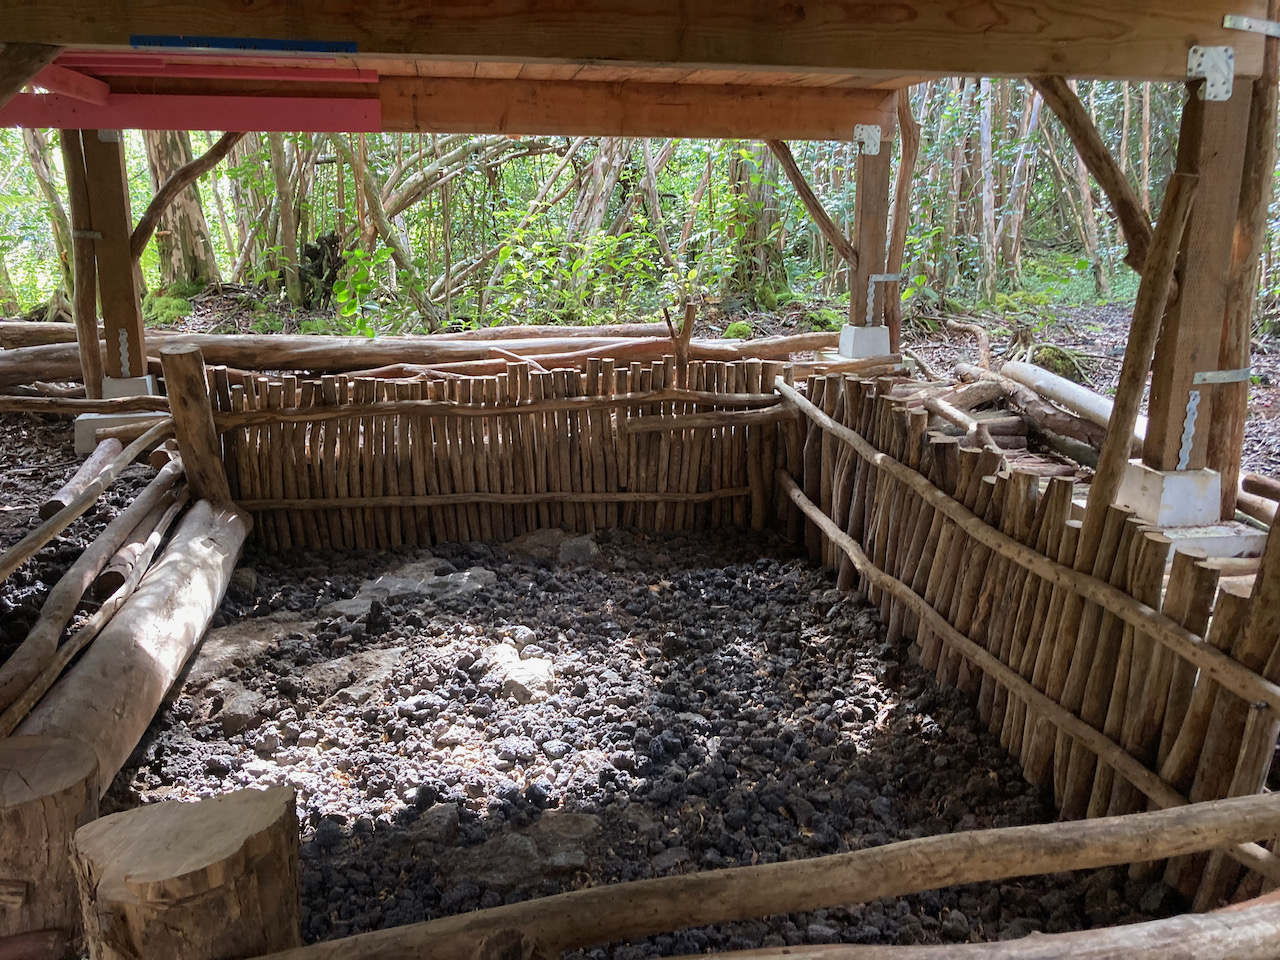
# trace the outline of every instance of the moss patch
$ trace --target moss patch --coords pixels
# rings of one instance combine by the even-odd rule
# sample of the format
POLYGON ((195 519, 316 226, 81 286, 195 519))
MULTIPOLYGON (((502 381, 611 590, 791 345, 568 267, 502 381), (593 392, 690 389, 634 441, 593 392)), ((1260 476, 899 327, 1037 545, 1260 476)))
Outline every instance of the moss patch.
POLYGON ((723 334, 723 338, 732 339, 749 339, 752 335, 753 331, 750 323, 743 321, 735 321, 727 326, 723 334))

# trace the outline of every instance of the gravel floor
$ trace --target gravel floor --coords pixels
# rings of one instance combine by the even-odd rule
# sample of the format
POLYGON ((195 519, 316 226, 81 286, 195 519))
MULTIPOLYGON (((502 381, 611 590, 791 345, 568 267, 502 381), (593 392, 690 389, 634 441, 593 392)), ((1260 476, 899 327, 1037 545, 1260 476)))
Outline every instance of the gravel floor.
MULTIPOLYGON (((1051 821, 1053 809, 1022 780, 1016 766, 978 724, 968 698, 936 690, 901 648, 889 645, 873 611, 778 539, 719 531, 713 536, 644 536, 621 531, 600 536, 598 549, 584 538, 506 546, 474 543, 395 553, 276 557, 249 552, 196 664, 108 794, 107 809, 283 782, 298 788, 303 826, 303 928, 307 940, 332 938, 607 882, 821 855, 962 829, 1051 821)), ((583 957, 615 960, 798 943, 914 943, 1006 938, 1163 916, 1182 907, 1163 886, 1127 882, 1122 871, 1108 870, 956 888, 859 906, 694 930, 590 950, 583 957)))

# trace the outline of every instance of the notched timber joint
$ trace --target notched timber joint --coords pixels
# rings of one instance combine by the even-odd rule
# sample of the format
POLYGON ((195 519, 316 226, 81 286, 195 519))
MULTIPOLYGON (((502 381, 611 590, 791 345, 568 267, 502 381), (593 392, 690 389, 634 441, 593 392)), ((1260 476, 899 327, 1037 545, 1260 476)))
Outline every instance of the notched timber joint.
POLYGON ((1200 95, 1203 100, 1214 102, 1227 102, 1232 98, 1235 69, 1235 52, 1232 46, 1209 46, 1193 45, 1188 52, 1187 76, 1189 80, 1200 79, 1205 81, 1201 89, 1200 95))
POLYGON ((864 154, 871 156, 878 156, 881 150, 882 130, 878 124, 854 124, 854 142, 860 146, 864 154))

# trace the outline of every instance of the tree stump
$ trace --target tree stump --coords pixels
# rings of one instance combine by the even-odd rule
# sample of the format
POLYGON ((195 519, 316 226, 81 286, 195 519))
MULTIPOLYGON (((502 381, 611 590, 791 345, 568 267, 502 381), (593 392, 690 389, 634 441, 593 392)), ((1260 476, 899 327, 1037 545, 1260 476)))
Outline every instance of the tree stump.
POLYGON ((75 833, 73 859, 80 892, 87 946, 92 960, 239 960, 301 945, 301 920, 298 888, 299 832, 293 788, 279 787, 264 791, 244 790, 192 803, 172 801, 145 806, 97 820, 75 833))
POLYGON ((78 741, 48 736, 23 736, 0 739, 0 862, 0 937, 50 930, 62 931, 68 944, 80 930, 80 909, 71 862, 72 839, 76 829, 98 816, 98 760, 93 748, 78 741))

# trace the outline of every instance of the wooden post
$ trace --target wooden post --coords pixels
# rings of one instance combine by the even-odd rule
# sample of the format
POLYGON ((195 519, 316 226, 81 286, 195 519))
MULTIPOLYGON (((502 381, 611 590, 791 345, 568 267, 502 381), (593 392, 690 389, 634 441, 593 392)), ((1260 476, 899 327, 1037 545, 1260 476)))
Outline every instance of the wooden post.
POLYGON ((858 255, 857 267, 853 270, 850 297, 850 323, 857 326, 874 325, 883 303, 883 289, 873 289, 884 285, 873 283, 870 277, 884 273, 885 266, 891 171, 893 126, 887 125, 881 128, 881 142, 878 154, 869 154, 864 147, 860 150, 856 174, 854 245, 858 255))
POLYGON ((82 140, 84 131, 65 129, 60 132, 60 143, 68 188, 74 265, 73 316, 87 398, 103 397, 103 364, 97 315, 97 272, 85 161, 82 140))
POLYGON ((1130 444, 1158 335, 1177 261, 1198 186, 1205 103, 1198 99, 1201 84, 1189 84, 1189 99, 1183 110, 1177 165, 1169 183, 1140 284, 1114 404, 1094 480, 1090 487, 1078 552, 1081 568, 1091 568, 1107 513, 1115 499, 1128 464, 1130 444))
POLYGON ((33 43, 5 43, 0 49, 0 108, 4 107, 38 72, 54 60, 61 51, 62 47, 33 43))
POLYGON ((122 140, 119 131, 90 130, 80 132, 87 178, 89 210, 95 236, 93 241, 96 260, 106 346, 105 370, 108 377, 125 379, 146 376, 147 358, 139 295, 134 279, 134 264, 129 250, 132 226, 122 140))
POLYGON ((217 502, 231 499, 230 490, 222 462, 221 445, 214 424, 212 406, 208 393, 201 350, 194 346, 163 347, 160 352, 163 372, 174 422, 174 429, 180 452, 194 498, 217 502))
MULTIPOLYGON (((1260 258, 1266 242, 1268 212, 1272 198, 1276 155, 1278 85, 1280 78, 1280 39, 1269 37, 1265 40, 1263 74, 1254 83, 1244 155, 1242 180, 1228 282, 1227 307, 1223 320, 1217 367, 1226 370, 1249 367, 1253 314, 1259 283, 1260 258)), ((1221 517, 1231 519, 1235 513, 1250 382, 1246 379, 1216 386, 1206 464, 1221 474, 1221 517)), ((1270 0, 1268 20, 1280 18, 1280 0, 1270 0)))
POLYGON ((87 947, 92 960, 158 960, 175 957, 197 960, 250 957, 301 946, 301 920, 298 888, 299 833, 293 788, 275 787, 265 791, 243 790, 190 803, 173 801, 147 805, 99 819, 74 833, 74 867, 79 884, 87 947))
MULTIPOLYGON (((897 93, 897 113, 902 142, 900 161, 895 181, 893 211, 886 262, 886 273, 900 274, 902 270, 908 229, 910 225, 911 211, 910 201, 919 151, 921 130, 913 115, 909 87, 903 87, 897 93)), ((884 285, 885 320, 889 328, 890 353, 898 353, 900 349, 901 329, 901 282, 889 282, 884 285)))
POLYGON ((5 839, 0 845, 0 942, 17 934, 48 930, 60 931, 60 941, 71 942, 80 927, 80 913, 70 861, 73 834, 77 828, 98 816, 98 760, 92 748, 76 740, 43 736, 24 736, 0 738, 0 835, 5 839))
POLYGON ((1155 470, 1198 469, 1206 467, 1215 387, 1192 382, 1197 373, 1217 370, 1227 299, 1228 278, 1239 198, 1246 130, 1252 96, 1250 87, 1239 83, 1230 102, 1204 102, 1204 129, 1199 158, 1201 181, 1180 250, 1182 269, 1178 296, 1165 314, 1153 362, 1144 462, 1155 470), (1193 390, 1199 396, 1195 428, 1188 444, 1183 438, 1193 390))

